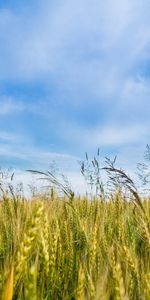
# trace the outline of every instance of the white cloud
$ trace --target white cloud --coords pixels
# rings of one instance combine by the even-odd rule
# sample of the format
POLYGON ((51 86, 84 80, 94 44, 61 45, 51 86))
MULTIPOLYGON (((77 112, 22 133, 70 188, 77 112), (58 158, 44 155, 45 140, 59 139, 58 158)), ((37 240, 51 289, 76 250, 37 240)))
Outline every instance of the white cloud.
POLYGON ((141 112, 142 110, 146 111, 146 105, 147 107, 149 103, 150 91, 150 82, 149 78, 145 78, 144 76, 140 76, 140 75, 133 78, 129 78, 124 82, 124 86, 122 92, 122 94, 120 100, 120 105, 122 105, 124 109, 128 107, 135 110, 133 111, 136 111, 137 110, 141 112))
POLYGON ((47 108, 48 102, 46 99, 42 100, 33 101, 33 99, 26 99, 22 100, 19 96, 17 97, 10 96, 4 95, 0 95, 0 116, 2 116, 11 115, 15 113, 28 112, 35 114, 42 115, 42 114, 46 115, 49 113, 50 116, 50 112, 51 111, 47 112, 47 108))
POLYGON ((10 132, 4 131, 0 131, 0 141, 12 142, 10 143, 15 142, 17 142, 22 138, 18 135, 10 132))
POLYGON ((140 142, 141 138, 145 137, 148 134, 147 129, 140 125, 134 124, 136 125, 130 124, 124 126, 120 126, 120 124, 117 124, 119 125, 115 127, 114 125, 106 126, 104 129, 96 130, 96 132, 91 134, 92 138, 92 142, 96 145, 111 146, 119 146, 137 142, 140 142))
POLYGON ((147 124, 142 124, 142 122, 136 123, 128 122, 121 122, 121 120, 114 122, 107 122, 107 124, 99 124, 95 126, 87 128, 76 124, 66 124, 66 126, 61 128, 62 131, 60 133, 62 138, 69 140, 74 145, 78 145, 78 149, 95 149, 98 147, 112 147, 116 147, 125 146, 130 144, 134 144, 142 143, 146 144, 149 137, 149 132, 147 124))
POLYGON ((0 116, 3 116, 8 115, 13 113, 22 111, 24 108, 24 104, 21 102, 13 100, 11 97, 3 96, 4 95, 0 96, 0 116))
MULTIPOLYGON (((0 157, 3 161, 8 159, 13 162, 14 159, 20 161, 25 167, 26 168, 43 168, 47 169, 52 162, 55 161, 58 165, 59 168, 60 166, 60 170, 65 170, 63 171, 74 169, 77 167, 77 162, 79 159, 78 157, 71 155, 62 153, 50 152, 46 151, 42 149, 38 149, 32 146, 27 145, 26 147, 25 142, 24 140, 24 142, 22 146, 21 147, 21 143, 22 142, 14 144, 16 143, 11 143, 7 144, 3 142, 0 143, 0 157)), ((22 139, 23 141, 23 136, 22 139)))

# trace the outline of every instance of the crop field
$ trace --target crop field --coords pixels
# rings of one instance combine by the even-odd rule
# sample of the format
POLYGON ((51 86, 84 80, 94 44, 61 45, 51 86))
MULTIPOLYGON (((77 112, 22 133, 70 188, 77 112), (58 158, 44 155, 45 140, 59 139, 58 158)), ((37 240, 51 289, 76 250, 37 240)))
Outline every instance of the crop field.
POLYGON ((75 299, 80 300, 89 299, 106 300, 110 299, 123 300, 133 299, 138 300, 150 300, 150 294, 150 199, 143 199, 139 203, 131 198, 129 202, 118 192, 107 201, 107 199, 98 199, 94 198, 90 201, 86 198, 75 198, 70 201, 67 197, 60 198, 56 193, 48 199, 43 197, 33 197, 30 201, 20 197, 10 197, 6 194, 1 198, 0 206, 0 299, 7 300, 15 299, 22 300, 48 300, 50 299, 55 300, 59 299, 68 300, 75 299))

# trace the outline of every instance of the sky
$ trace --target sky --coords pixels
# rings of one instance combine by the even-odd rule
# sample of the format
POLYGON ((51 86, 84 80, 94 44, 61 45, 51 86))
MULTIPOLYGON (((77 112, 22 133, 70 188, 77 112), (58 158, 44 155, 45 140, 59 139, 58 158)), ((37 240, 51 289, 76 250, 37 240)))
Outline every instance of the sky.
POLYGON ((21 0, 0 0, 0 167, 12 167, 21 172, 29 168, 47 170, 54 160, 61 169, 71 177, 78 189, 81 185, 78 161, 83 159, 86 150, 92 157, 100 147, 102 157, 107 156, 111 157, 118 155, 118 162, 130 171, 137 162, 142 159, 144 150, 150 139, 150 98, 150 2, 146 0, 141 1, 137 0, 81 0, 57 0, 21 0))

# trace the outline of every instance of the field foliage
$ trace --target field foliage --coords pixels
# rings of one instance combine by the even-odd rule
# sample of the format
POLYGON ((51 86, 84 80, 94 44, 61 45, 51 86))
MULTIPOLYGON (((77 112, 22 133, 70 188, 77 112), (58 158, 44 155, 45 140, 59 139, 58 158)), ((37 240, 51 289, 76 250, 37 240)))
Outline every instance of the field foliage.
POLYGON ((133 299, 138 300, 150 300, 150 199, 141 199, 142 205, 133 198, 127 200, 120 192, 116 192, 109 199, 95 198, 89 201, 86 197, 79 198, 75 197, 70 201, 67 197, 60 197, 54 193, 49 198, 37 196, 29 200, 15 196, 11 197, 6 194, 1 197, 0 206, 0 299, 7 300, 17 299, 20 300, 54 300, 89 299, 106 300, 110 299, 123 300, 133 299))

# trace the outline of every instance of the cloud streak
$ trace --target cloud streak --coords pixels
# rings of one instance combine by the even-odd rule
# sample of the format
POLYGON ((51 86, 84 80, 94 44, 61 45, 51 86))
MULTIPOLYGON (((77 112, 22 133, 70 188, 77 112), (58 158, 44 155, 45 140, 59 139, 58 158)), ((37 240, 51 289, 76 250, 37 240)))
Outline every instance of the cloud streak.
POLYGON ((81 127, 77 125, 68 125, 69 130, 68 128, 66 135, 65 134, 65 128, 63 129, 61 133, 64 138, 70 139, 74 146, 75 145, 77 144, 80 145, 81 149, 95 149, 98 147, 111 147, 117 147, 124 147, 130 144, 140 144, 142 139, 145 144, 149 136, 149 132, 148 127, 143 125, 139 123, 135 124, 129 123, 131 124, 124 124, 116 123, 112 122, 114 123, 100 125, 100 124, 94 128, 89 128, 89 129, 81 127))
POLYGON ((16 102, 15 100, 10 98, 11 97, 3 96, 3 94, 0 98, 0 116, 10 115, 10 114, 22 111, 24 108, 24 104, 20 102, 16 102))
POLYGON ((15 142, 19 140, 20 140, 20 136, 16 135, 16 134, 4 131, 0 131, 0 142, 3 141, 13 143, 11 142, 15 142))
MULTIPOLYGON (((46 169, 49 168, 50 164, 55 161, 58 166, 65 171, 67 171, 76 168, 79 157, 63 153, 59 153, 47 151, 42 149, 38 149, 33 146, 25 146, 25 144, 21 146, 20 143, 14 143, 8 144, 1 141, 0 144, 0 157, 1 161, 4 161, 8 159, 11 160, 15 159, 19 162, 24 162, 23 166, 28 168, 32 167, 36 168, 36 167, 41 169, 42 168, 46 169)), ((3 135, 5 139, 9 139, 10 142, 12 142, 13 138, 10 134, 6 133, 8 134, 3 135)), ((1 136, 3 134, 0 134, 0 138, 1 136)))

